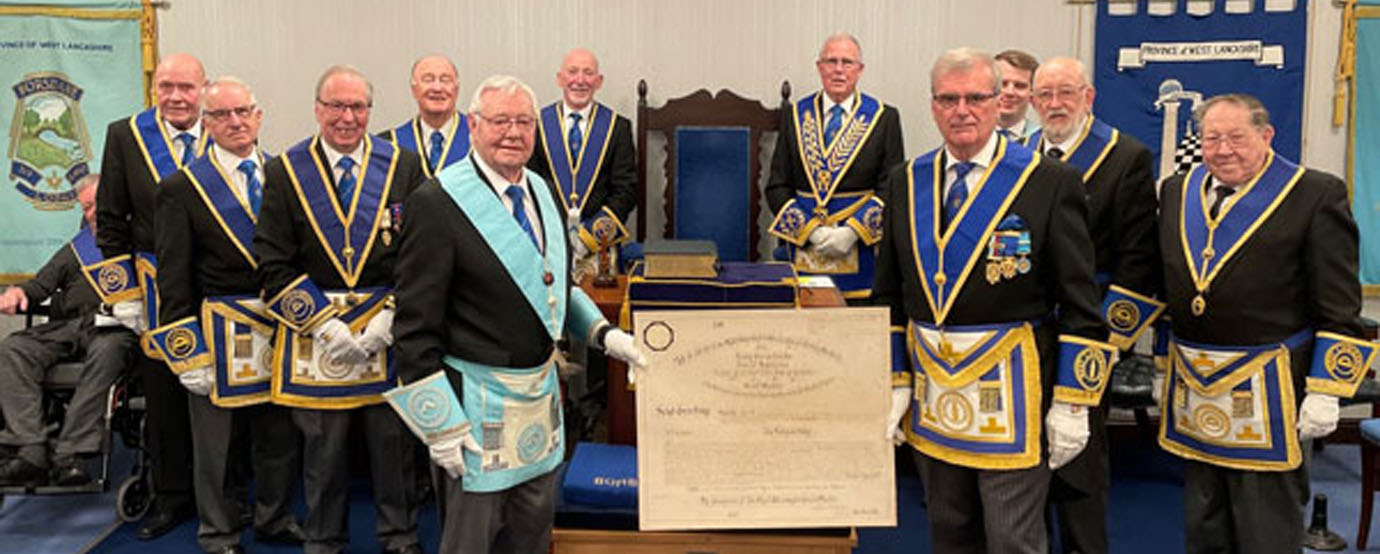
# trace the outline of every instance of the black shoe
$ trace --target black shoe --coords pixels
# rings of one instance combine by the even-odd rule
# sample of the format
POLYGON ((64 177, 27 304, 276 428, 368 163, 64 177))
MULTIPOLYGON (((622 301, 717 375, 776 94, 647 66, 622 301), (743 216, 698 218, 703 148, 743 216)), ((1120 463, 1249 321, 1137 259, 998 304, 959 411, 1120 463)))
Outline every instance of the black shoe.
POLYGON ((0 486, 38 486, 44 484, 47 479, 47 470, 20 457, 16 457, 4 462, 0 467, 0 486))
POLYGON ((235 544, 211 551, 207 551, 211 554, 245 554, 245 550, 241 545, 235 544))
POLYGON ((266 532, 256 529, 254 535, 255 541, 262 543, 287 544, 300 545, 305 541, 305 535, 303 530, 297 522, 292 521, 291 521, 277 530, 272 532, 266 532))
POLYGON ((137 538, 146 541, 155 539, 165 534, 187 519, 192 516, 191 510, 186 508, 176 509, 170 509, 160 505, 155 502, 137 532, 137 538))
POLYGON ((89 484, 93 481, 91 478, 78 462, 73 461, 69 463, 60 463, 53 469, 51 478, 53 483, 60 486, 81 486, 89 484))
POLYGON ((409 545, 398 547, 384 549, 382 554, 423 554, 423 552, 419 545, 414 543, 409 545))

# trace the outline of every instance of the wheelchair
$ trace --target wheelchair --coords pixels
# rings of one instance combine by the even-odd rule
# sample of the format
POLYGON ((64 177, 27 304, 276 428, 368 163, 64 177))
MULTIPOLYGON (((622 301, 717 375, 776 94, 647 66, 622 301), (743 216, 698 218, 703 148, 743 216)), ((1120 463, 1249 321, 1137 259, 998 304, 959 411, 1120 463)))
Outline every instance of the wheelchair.
MULTIPOLYGON (((112 384, 106 395, 106 406, 102 416, 102 434, 98 452, 99 470, 88 483, 68 486, 45 484, 34 486, 0 486, 0 507, 4 502, 6 495, 48 495, 93 493, 100 494, 108 491, 112 481, 110 473, 113 442, 117 433, 124 447, 134 452, 135 458, 129 474, 121 481, 117 490, 116 503, 117 516, 124 522, 140 521, 151 505, 153 498, 148 472, 148 462, 145 450, 145 402, 136 377, 125 371, 112 384)), ((83 366, 80 360, 68 360, 56 364, 44 377, 42 410, 47 439, 51 441, 57 437, 69 403, 81 378, 83 366)), ((34 306, 25 314, 26 327, 34 325, 34 316, 46 316, 46 306, 34 306)))

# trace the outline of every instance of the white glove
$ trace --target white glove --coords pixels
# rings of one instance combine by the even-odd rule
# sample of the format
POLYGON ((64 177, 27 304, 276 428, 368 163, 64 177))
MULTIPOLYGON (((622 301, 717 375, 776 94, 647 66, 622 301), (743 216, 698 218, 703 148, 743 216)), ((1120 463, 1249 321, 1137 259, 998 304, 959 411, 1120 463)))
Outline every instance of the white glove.
POLYGON ((369 353, 362 348, 351 333, 348 325, 338 318, 332 318, 319 324, 313 329, 312 334, 315 343, 320 346, 332 363, 355 365, 364 361, 368 358, 369 353))
POLYGON ((128 300, 115 303, 111 307, 113 317, 118 320, 120 324, 128 328, 136 334, 143 334, 147 329, 147 323, 144 314, 144 306, 141 300, 128 300))
POLYGON ((178 378, 182 385, 191 393, 203 396, 207 396, 210 392, 214 383, 214 376, 211 366, 203 366, 183 372, 178 374, 178 378))
POLYGON ((466 465, 464 459, 464 451, 469 450, 478 454, 483 454, 480 446, 470 433, 471 426, 468 422, 462 425, 461 436, 444 440, 428 445, 431 458, 435 464, 445 470, 451 479, 460 479, 466 472, 466 465))
POLYGON ((581 211, 577 208, 572 208, 567 211, 567 223, 566 227, 569 229, 574 229, 579 227, 581 220, 581 211))
POLYGON ((369 322, 357 340, 358 344, 369 356, 386 349, 393 344, 394 339, 391 330, 393 323, 395 311, 389 307, 378 312, 369 322))
POLYGON ((636 346, 632 335, 620 329, 612 329, 604 335, 604 350, 606 354, 627 363, 630 367, 645 367, 647 363, 646 358, 636 346))
POLYGON ((98 312, 94 314, 94 327, 114 327, 121 326, 120 320, 108 315, 102 314, 98 312))
POLYGON ((588 248, 580 237, 577 229, 571 229, 568 233, 572 251, 572 257, 576 259, 583 257, 590 252, 588 248))
POLYGON ((900 425, 903 417, 910 406, 913 393, 913 387, 892 388, 890 410, 885 437, 897 445, 903 444, 906 440, 906 436, 900 425))
MULTIPOLYGON (((859 237, 853 228, 845 226, 827 228, 828 230, 822 241, 817 243, 817 251, 824 256, 831 258, 840 258, 847 254, 859 237)), ((810 237, 814 238, 815 234, 813 232, 810 237)))
POLYGON ((817 248, 830 236, 832 227, 824 225, 819 225, 812 231, 807 240, 809 244, 817 248))
POLYGON ((1152 397, 1156 406, 1162 406, 1164 392, 1164 388, 1166 384, 1166 371, 1162 371, 1157 369, 1154 374, 1152 381, 1152 397))
POLYGON ((1309 440, 1326 436, 1336 429, 1339 419, 1339 400, 1336 396, 1320 393, 1307 393, 1300 407, 1297 426, 1300 440, 1309 440))
POLYGON ((1090 437, 1089 424, 1089 410, 1084 407, 1054 400, 1045 419, 1049 450, 1049 466, 1052 470, 1061 467, 1076 458, 1086 446, 1090 437))

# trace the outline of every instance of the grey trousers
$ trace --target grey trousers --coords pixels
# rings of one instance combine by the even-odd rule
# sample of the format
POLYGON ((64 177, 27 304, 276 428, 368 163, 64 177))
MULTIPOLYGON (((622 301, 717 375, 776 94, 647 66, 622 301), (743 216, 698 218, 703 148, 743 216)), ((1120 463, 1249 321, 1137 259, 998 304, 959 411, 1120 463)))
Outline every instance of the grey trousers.
POLYGON ((433 465, 432 470, 442 531, 439 552, 461 554, 545 554, 550 545, 554 521, 557 475, 555 470, 506 490, 488 493, 464 492, 461 480, 452 479, 438 466, 433 465))
POLYGON ((52 447, 53 454, 60 458, 69 458, 78 454, 98 452, 102 438, 102 419, 105 412, 109 387, 129 365, 136 345, 136 336, 122 328, 81 328, 80 320, 74 319, 31 328, 12 334, 0 341, 0 409, 3 413, 6 427, 0 434, 0 444, 19 446, 21 456, 35 465, 46 466, 48 462, 42 407, 42 383, 45 375, 58 361, 84 351, 81 380, 69 404, 61 430, 52 447))
POLYGON ((233 466, 252 464, 255 488, 254 528, 266 533, 277 532, 294 521, 291 509, 294 483, 300 466, 300 436, 290 421, 287 408, 266 404, 230 409, 217 407, 205 396, 190 394, 188 398, 189 415, 193 431, 193 483, 200 524, 198 528, 198 544, 204 551, 211 552, 239 543, 241 527, 240 509, 247 500, 243 483, 238 483, 233 466), (236 459, 231 444, 245 439, 252 443, 251 459, 236 459))
POLYGON ((981 470, 955 465, 912 451, 924 486, 934 552, 945 554, 956 553, 1045 554, 1049 548, 1046 528, 1045 507, 1051 473, 1044 459, 1035 467, 1018 470, 981 470))
POLYGON ((1052 512, 1057 513, 1057 528, 1063 552, 1069 554, 1108 554, 1107 521, 1110 479, 1109 441, 1106 423, 1109 408, 1105 402, 1090 412, 1090 437, 1087 446, 1073 461, 1054 473, 1050 486, 1049 503, 1052 512), (1082 490, 1065 480, 1064 476, 1082 481, 1088 490, 1082 490), (1084 475, 1074 476, 1075 471, 1084 475))
POLYGON ((351 440, 364 440, 369 459, 373 493, 377 514, 377 535, 383 548, 399 548, 418 543, 416 530, 418 506, 415 498, 413 453, 415 439, 388 405, 377 404, 352 410, 292 409, 292 420, 303 435, 303 476, 308 514, 303 526, 307 539, 304 548, 305 554, 333 554, 344 551, 348 541, 348 445, 351 440), (352 419, 357 426, 351 429, 352 419))
MULTIPOLYGON (((1195 461, 1185 461, 1184 503, 1186 527, 1186 552, 1190 554, 1242 553, 1259 554, 1281 553, 1296 554, 1301 552, 1304 528, 1303 503, 1308 493, 1307 458, 1299 468, 1285 472, 1236 470, 1195 461)), ((1306 451, 1310 445, 1304 443, 1303 447, 1306 451)))

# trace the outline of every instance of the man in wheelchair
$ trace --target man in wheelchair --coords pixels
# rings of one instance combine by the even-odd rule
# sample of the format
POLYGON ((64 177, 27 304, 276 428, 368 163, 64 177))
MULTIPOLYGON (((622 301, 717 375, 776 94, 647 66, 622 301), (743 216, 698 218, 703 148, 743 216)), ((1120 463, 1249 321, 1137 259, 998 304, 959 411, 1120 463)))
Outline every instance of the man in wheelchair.
MULTIPOLYGON (((124 266, 103 260, 93 240, 95 224, 95 199, 99 176, 92 173, 78 183, 75 189, 83 209, 84 225, 73 241, 59 249, 31 280, 0 292, 0 313, 26 312, 51 298, 49 321, 13 333, 0 341, 0 408, 5 424, 0 431, 0 443, 7 453, 0 460, 0 486, 81 485, 91 480, 77 456, 100 451, 102 440, 102 421, 109 388, 129 362, 129 357, 136 346, 136 336, 112 318, 99 315, 103 296, 93 284, 97 278, 107 291, 114 291, 124 266), (56 438, 49 444, 43 414, 43 383, 46 375, 61 361, 81 360, 81 375, 56 438)), ((132 274, 128 274, 124 282, 133 283, 132 274)))

